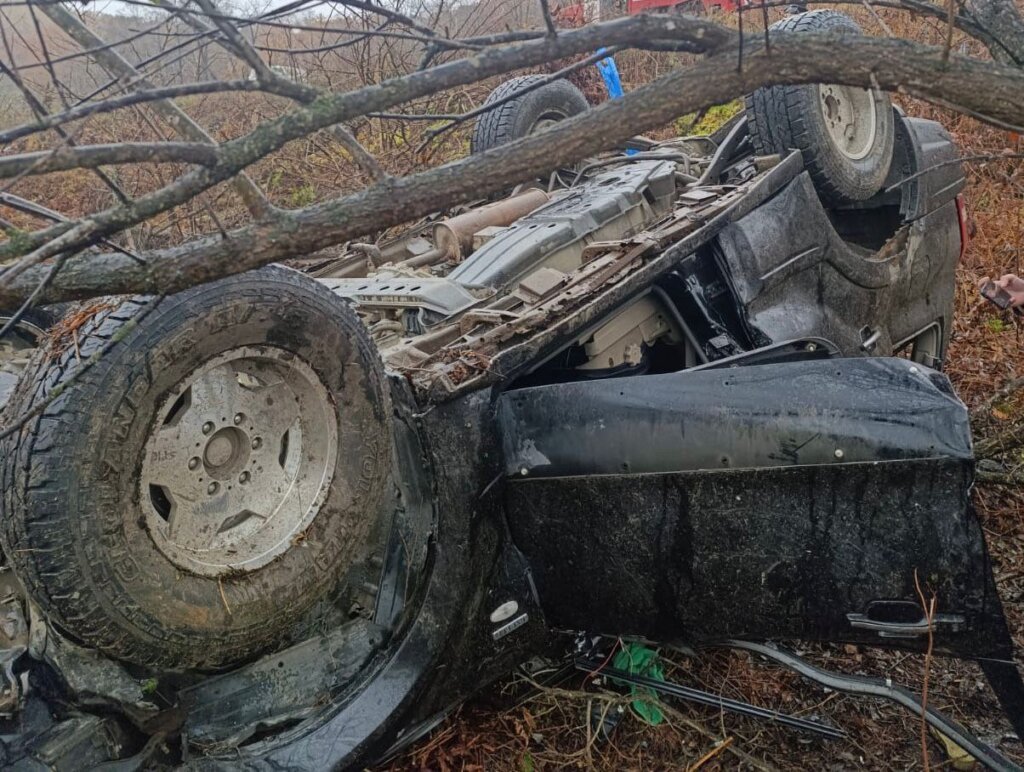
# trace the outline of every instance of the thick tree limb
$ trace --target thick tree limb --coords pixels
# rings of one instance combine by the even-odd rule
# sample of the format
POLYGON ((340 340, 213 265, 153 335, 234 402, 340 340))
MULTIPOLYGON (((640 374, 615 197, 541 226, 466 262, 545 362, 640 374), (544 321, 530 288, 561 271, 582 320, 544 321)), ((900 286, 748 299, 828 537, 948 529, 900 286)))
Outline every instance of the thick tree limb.
MULTIPOLYGON (((903 91, 921 98, 952 101, 1006 123, 1024 127, 1024 70, 952 56, 947 66, 939 67, 943 50, 898 40, 843 38, 844 58, 835 57, 836 40, 828 36, 773 35, 770 57, 760 47, 746 52, 747 65, 742 72, 723 64, 723 54, 670 75, 524 140, 421 173, 375 185, 353 195, 286 214, 273 223, 261 222, 228 233, 228 238, 195 242, 147 255, 147 266, 137 266, 116 255, 74 257, 45 296, 49 300, 124 292, 169 292, 280 259, 300 255, 362 235, 369 230, 398 224, 447 206, 496 191, 625 140, 635 134, 665 124, 674 117, 729 100, 763 85, 822 81, 903 91)), ((304 112, 298 128, 282 118, 271 137, 260 136, 259 142, 273 145, 291 132, 304 133, 339 116, 339 101, 350 109, 371 109, 411 89, 408 83, 432 77, 426 72, 410 76, 401 83, 324 99, 304 112), (358 107, 345 100, 355 97, 358 107)), ((10 304, 27 295, 42 277, 42 266, 27 271, 16 283, 0 288, 0 303, 10 304)), ((260 153, 244 142, 232 149, 229 164, 260 153)), ((473 58, 501 57, 500 51, 473 58)), ((203 170, 192 173, 205 176, 216 170, 203 170)), ((547 41, 529 45, 549 46, 547 41)))
POLYGON ((967 0, 965 9, 975 23, 993 43, 989 48, 994 57, 1000 61, 1020 66, 1024 64, 1024 20, 1012 0, 967 0))
POLYGON ((975 457, 979 459, 996 458, 1007 453, 1018 451, 1024 448, 1024 420, 1018 420, 990 436, 978 441, 975 446, 975 457))

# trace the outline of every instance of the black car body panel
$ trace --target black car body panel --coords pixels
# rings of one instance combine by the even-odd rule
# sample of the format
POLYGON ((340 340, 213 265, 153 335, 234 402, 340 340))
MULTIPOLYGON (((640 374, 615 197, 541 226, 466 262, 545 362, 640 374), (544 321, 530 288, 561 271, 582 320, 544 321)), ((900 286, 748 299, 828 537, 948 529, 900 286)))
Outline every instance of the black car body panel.
POLYGON ((966 411, 941 375, 899 359, 839 359, 544 386, 503 395, 499 410, 506 440, 507 512, 516 543, 531 561, 544 608, 556 627, 620 631, 657 640, 686 639, 797 637, 876 643, 887 636, 912 647, 927 640, 927 629, 903 629, 923 619, 916 582, 938 597, 935 648, 955 655, 1004 658, 1011 655, 998 597, 992 592, 983 538, 968 499, 973 469, 966 411))

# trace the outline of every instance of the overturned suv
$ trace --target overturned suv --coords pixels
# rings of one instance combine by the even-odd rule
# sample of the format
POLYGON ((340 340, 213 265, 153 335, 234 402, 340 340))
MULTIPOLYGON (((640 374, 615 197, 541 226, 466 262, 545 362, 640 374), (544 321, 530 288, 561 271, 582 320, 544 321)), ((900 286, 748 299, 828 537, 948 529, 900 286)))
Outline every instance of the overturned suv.
MULTIPOLYGON (((978 521, 971 507, 972 457, 967 413, 940 371, 950 334, 955 268, 965 240, 957 150, 938 123, 904 116, 884 95, 845 87, 812 85, 768 88, 748 97, 746 113, 713 136, 632 142, 628 152, 596 158, 491 201, 441 214, 379 243, 351 244, 342 256, 259 270, 164 298, 111 299, 77 312, 74 338, 58 323, 24 366, 6 410, 8 418, 33 416, 2 448, 3 648, 4 763, 83 768, 106 761, 291 769, 363 766, 417 739, 469 693, 536 655, 557 657, 578 640, 575 664, 586 669, 595 636, 754 649, 840 689, 891 697, 921 712, 913 694, 875 681, 825 674, 764 640, 834 640, 936 652, 979 661, 1017 733, 1024 731, 1024 694, 978 521), (923 613, 917 586, 937 599, 934 615, 923 613)), ((475 129, 473 152, 483 152, 587 108, 573 86, 532 76, 504 83, 475 129)), ((926 719, 994 768, 1010 763, 937 711, 925 709, 926 719)), ((840 14, 813 11, 784 24, 847 26, 840 14)))

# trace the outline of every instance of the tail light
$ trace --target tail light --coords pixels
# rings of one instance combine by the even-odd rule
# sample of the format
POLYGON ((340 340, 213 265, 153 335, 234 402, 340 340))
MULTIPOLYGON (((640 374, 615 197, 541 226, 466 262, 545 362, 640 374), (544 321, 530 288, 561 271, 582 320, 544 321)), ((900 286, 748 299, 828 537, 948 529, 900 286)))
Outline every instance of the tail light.
POLYGON ((969 218, 965 201, 963 194, 956 195, 956 205, 958 217, 961 244, 959 258, 962 261, 965 255, 971 239, 971 230, 969 218))

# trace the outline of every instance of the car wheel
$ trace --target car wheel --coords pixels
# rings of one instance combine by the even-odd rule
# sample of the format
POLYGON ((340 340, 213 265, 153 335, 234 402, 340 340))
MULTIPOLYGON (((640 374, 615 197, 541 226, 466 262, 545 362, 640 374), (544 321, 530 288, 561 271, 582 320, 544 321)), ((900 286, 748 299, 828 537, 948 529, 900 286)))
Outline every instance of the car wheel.
MULTIPOLYGON (((829 206, 839 206, 868 199, 877 193, 884 183, 891 164, 894 142, 894 119, 890 100, 884 92, 831 84, 762 87, 746 97, 746 115, 752 143, 758 155, 782 154, 794 149, 801 151, 807 169, 824 203, 829 206)), ((832 10, 816 10, 787 17, 772 25, 771 30, 795 32, 834 32, 842 34, 860 34, 860 28, 848 17, 832 10)))
POLYGON ((295 271, 272 267, 204 285, 159 301, 133 297, 99 313, 77 330, 77 347, 55 341, 39 352, 12 403, 12 416, 30 412, 43 401, 54 400, 3 445, 2 545, 19 578, 51 623, 83 643, 137 664, 178 668, 217 668, 238 662, 272 646, 287 644, 286 633, 316 602, 332 592, 360 554, 383 498, 384 479, 390 467, 390 405, 377 352, 353 311, 332 293, 295 271))
MULTIPOLYGON (((483 114, 477 118, 471 140, 471 153, 479 153, 524 137, 547 127, 556 122, 581 113, 589 109, 589 104, 581 91, 566 80, 556 80, 510 100, 483 114)), ((492 91, 485 102, 485 106, 544 80, 548 76, 530 75, 510 79, 492 91)))

